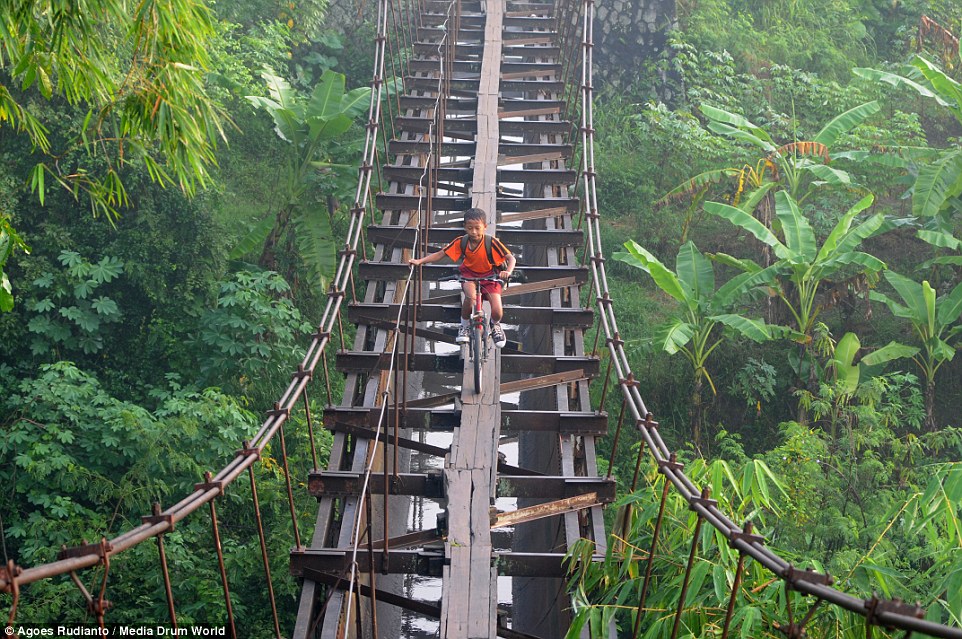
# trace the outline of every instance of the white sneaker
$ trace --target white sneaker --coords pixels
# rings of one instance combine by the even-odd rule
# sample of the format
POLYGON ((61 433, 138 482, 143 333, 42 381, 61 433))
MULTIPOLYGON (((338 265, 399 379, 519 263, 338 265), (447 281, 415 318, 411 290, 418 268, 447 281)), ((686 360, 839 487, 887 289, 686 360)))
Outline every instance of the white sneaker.
POLYGON ((497 348, 501 348, 505 346, 506 342, 506 336, 502 327, 500 323, 496 323, 492 325, 492 336, 494 344, 497 348))
POLYGON ((470 327, 468 326, 461 325, 458 330, 456 339, 456 343, 466 343, 470 341, 470 327))

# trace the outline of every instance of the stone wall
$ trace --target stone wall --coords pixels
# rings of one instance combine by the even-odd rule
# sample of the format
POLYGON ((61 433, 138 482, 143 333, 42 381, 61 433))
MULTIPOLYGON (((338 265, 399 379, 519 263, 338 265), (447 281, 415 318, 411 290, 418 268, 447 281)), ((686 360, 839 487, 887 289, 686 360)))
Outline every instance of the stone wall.
POLYGON ((660 56, 666 48, 666 32, 677 26, 676 0, 595 0, 594 39, 595 43, 594 58, 594 76, 598 87, 606 84, 616 87, 628 87, 635 83, 640 68, 660 56))

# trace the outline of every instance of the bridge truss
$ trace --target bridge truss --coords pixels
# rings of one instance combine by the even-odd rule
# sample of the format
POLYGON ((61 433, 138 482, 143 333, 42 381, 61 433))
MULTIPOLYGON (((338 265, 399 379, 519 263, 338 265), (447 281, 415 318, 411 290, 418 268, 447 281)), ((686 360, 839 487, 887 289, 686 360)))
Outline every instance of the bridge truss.
MULTIPOLYGON (((608 434, 608 416, 592 408, 588 390, 592 379, 602 385, 602 406, 608 392, 622 395, 614 447, 626 423, 643 439, 638 455, 649 457, 666 480, 659 502, 662 513, 670 489, 687 500, 697 520, 676 611, 674 637, 684 616, 689 579, 704 523, 719 531, 738 555, 720 637, 728 637, 745 561, 755 560, 793 591, 814 599, 809 615, 796 619, 789 598, 780 629, 787 637, 801 637, 815 607, 824 601, 865 617, 867 637, 878 627, 962 639, 962 630, 922 620, 919 608, 896 601, 856 598, 833 587, 830 576, 796 568, 767 548, 764 539, 729 519, 705 491, 694 484, 659 435, 657 422, 644 404, 618 329, 602 251, 594 156, 592 61, 595 0, 379 0, 372 99, 354 206, 324 313, 301 365, 256 434, 218 474, 210 473, 179 503, 143 517, 143 524, 113 539, 64 549, 57 561, 25 568, 11 562, 0 570, 0 589, 13 595, 8 622, 14 623, 24 585, 58 575, 72 575, 101 626, 108 617, 107 587, 111 557, 147 540, 156 540, 172 625, 177 623, 163 538, 178 522, 199 510, 209 510, 231 634, 242 637, 252 634, 234 614, 217 523, 216 501, 230 483, 248 474, 263 552, 267 597, 274 612, 274 636, 282 637, 257 497, 254 464, 270 443, 280 447, 293 525, 290 569, 302 585, 294 638, 391 637, 396 633, 398 609, 434 621, 444 638, 557 638, 569 623, 563 555, 579 538, 591 539, 600 558, 607 542, 601 510, 616 497, 612 478, 598 476, 594 439, 608 434), (508 347, 486 359, 482 394, 472 393, 474 374, 450 330, 459 320, 459 293, 440 282, 450 267, 411 267, 406 260, 441 247, 459 234, 463 211, 474 206, 489 212, 488 227, 518 255, 527 280, 506 290, 506 322, 513 326, 508 347), (335 435, 327 469, 315 466, 306 481, 319 506, 310 540, 299 532, 283 432, 294 411, 303 411, 314 451, 314 430, 322 425, 335 435), (402 583, 411 575, 441 580, 440 602, 406 593, 402 583), (334 403, 324 351, 333 340, 338 347, 336 365, 346 379, 341 403, 334 403), (437 503, 429 525, 413 526, 408 512, 410 501, 437 503), (75 575, 98 565, 104 575, 98 592, 89 592, 75 575), (312 400, 326 393, 322 424, 311 414, 312 400), (504 605, 503 577, 512 577, 512 606, 504 605), (389 91, 388 76, 400 78, 397 91, 389 91), (421 468, 423 458, 437 460, 432 469, 421 468), (356 326, 352 341, 343 326, 356 326)), ((584 627, 581 637, 616 637, 614 626, 584 627)), ((635 631, 643 624, 648 579, 640 590, 635 631)), ((659 516, 648 555, 655 557, 662 521, 659 516)))

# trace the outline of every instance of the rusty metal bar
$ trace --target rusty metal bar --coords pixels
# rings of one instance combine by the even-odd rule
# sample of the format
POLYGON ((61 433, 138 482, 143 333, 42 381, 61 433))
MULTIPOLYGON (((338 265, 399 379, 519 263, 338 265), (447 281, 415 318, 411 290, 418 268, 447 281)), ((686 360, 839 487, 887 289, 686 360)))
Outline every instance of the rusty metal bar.
MULTIPOLYGON (((157 534, 156 539, 164 584, 166 599, 172 627, 176 630, 178 627, 175 606, 172 591, 172 587, 165 549, 164 542, 164 534, 157 534)), ((161 515, 161 508, 159 503, 155 502, 152 506, 152 516, 142 518, 151 524, 150 520, 157 521, 164 519, 170 522, 170 530, 172 531, 174 526, 171 517, 161 515)))
MULTIPOLYGON (((285 437, 284 428, 282 425, 278 430, 281 449, 282 463, 285 479, 289 507, 292 523, 295 546, 300 547, 301 541, 294 500, 285 437)), ((311 446, 313 454, 314 449, 312 437, 311 446)), ((253 466, 248 468, 252 471, 253 466)))
POLYGON ((615 436, 612 445, 612 452, 609 460, 607 476, 610 479, 612 475, 615 456, 617 451, 626 408, 627 400, 623 398, 623 399, 617 423, 615 436))
MULTIPOLYGON (((663 487, 659 510, 654 529, 650 548, 647 560, 644 580, 636 618, 633 631, 633 637, 637 639, 640 631, 640 622, 643 615, 645 600, 646 602, 647 592, 651 577, 655 553, 663 519, 670 483, 666 478, 663 487)), ((682 466, 676 462, 673 453, 669 463, 682 466)))
MULTIPOLYGON (((216 512, 215 500, 211 499, 209 502, 213 535, 223 589, 226 608, 231 636, 236 638, 237 635, 230 595, 229 586, 226 571, 216 512)), ((197 486, 197 488, 206 489, 215 488, 220 495, 223 489, 221 484, 214 484, 212 481, 212 473, 208 471, 204 474, 205 483, 197 486)))
MULTIPOLYGON (((690 583, 690 578, 700 538, 700 532, 704 520, 701 515, 696 513, 696 522, 694 531, 692 537, 691 547, 683 581, 682 588, 679 599, 672 630, 671 639, 676 639, 690 583)), ((717 505, 717 502, 708 499, 710 492, 707 487, 702 490, 700 499, 703 505, 717 505)))
MULTIPOLYGON (((739 558, 733 581, 729 602, 726 611, 726 616, 723 628, 721 639, 727 639, 732 618, 737 594, 740 588, 746 557, 745 553, 739 552, 739 558)), ((745 535, 752 535, 753 525, 752 521, 747 521, 743 527, 745 535)))
MULTIPOLYGON (((248 469, 255 519, 260 543, 262 559, 267 583, 268 596, 271 607, 275 636, 281 639, 281 634, 279 626, 279 620, 271 575, 267 545, 259 504, 255 475, 253 465, 247 467, 248 469)), ((257 450, 249 448, 249 442, 245 442, 244 450, 246 454, 258 456, 257 450)))
POLYGON ((318 469, 318 462, 312 414, 311 414, 308 394, 304 392, 303 396, 305 411, 305 416, 308 427, 312 464, 312 470, 318 469))

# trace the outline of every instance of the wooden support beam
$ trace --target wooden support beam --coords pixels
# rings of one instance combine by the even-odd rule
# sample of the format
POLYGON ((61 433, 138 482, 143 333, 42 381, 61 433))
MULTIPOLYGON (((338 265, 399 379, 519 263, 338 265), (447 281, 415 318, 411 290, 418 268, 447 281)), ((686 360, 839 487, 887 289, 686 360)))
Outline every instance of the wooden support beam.
MULTIPOLYGON (((555 432, 561 435, 578 435, 605 436, 608 426, 608 414, 604 412, 572 412, 517 410, 501 410, 501 434, 512 434, 524 431, 555 432)), ((324 411, 324 427, 337 431, 372 434, 381 414, 381 407, 327 407, 324 411)), ((460 410, 444 410, 410 407, 399 415, 400 428, 439 432, 451 432, 460 425, 461 415, 460 410)), ((387 409, 384 420, 390 425, 395 422, 393 411, 387 409)))
MULTIPOLYGON (((440 577, 446 560, 442 552, 421 550, 392 550, 388 552, 386 562, 383 549, 376 549, 373 553, 362 552, 357 554, 358 572, 368 572, 372 566, 376 570, 386 569, 388 574, 413 574, 432 577, 440 577)), ((307 571, 330 573, 349 573, 353 548, 344 548, 322 549, 309 548, 307 549, 293 549, 290 554, 290 572, 292 576, 299 577, 307 576, 307 571)))
MULTIPOLYGON (((499 164, 541 161, 528 158, 568 159, 572 154, 572 144, 542 144, 507 142, 500 142, 498 146, 499 151, 499 164), (514 162, 506 162, 513 158, 519 158, 514 162)), ((390 156, 424 154, 431 151, 434 143, 427 140, 399 140, 395 139, 388 142, 388 151, 390 156)), ((476 152, 475 142, 458 141, 444 141, 441 146, 441 154, 445 156, 474 156, 476 152)))
POLYGON ((606 501, 601 500, 597 494, 591 492, 567 498, 511 511, 502 512, 492 516, 491 527, 498 528, 518 525, 524 523, 589 508, 611 502, 613 498, 606 501))
MULTIPOLYGON (((495 497, 517 497, 562 500, 583 495, 591 494, 598 504, 612 502, 616 496, 616 487, 614 479, 535 475, 531 474, 517 475, 503 475, 498 476, 495 497)), ((318 498, 334 496, 359 495, 364 488, 364 474, 340 471, 315 471, 309 473, 308 486, 310 494, 318 498)), ((421 496, 432 499, 447 499, 441 473, 399 473, 391 477, 389 495, 421 496)), ((384 486, 382 482, 372 482, 367 485, 372 494, 384 495, 384 486)))
MULTIPOLYGON (((436 618, 440 617, 440 605, 403 596, 379 589, 373 589, 362 583, 357 585, 361 595, 369 598, 373 595, 377 602, 390 604, 421 615, 436 618)), ((349 580, 342 576, 307 568, 303 570, 304 578, 335 588, 343 590, 349 588, 349 580)))
MULTIPOLYGON (((579 230, 539 230, 507 227, 498 230, 497 237, 508 246, 581 246, 585 235, 579 230)), ((381 244, 388 248, 399 246, 406 248, 411 247, 420 235, 417 229, 411 227, 380 225, 368 225, 367 230, 367 240, 374 244, 381 244)), ((435 248, 443 247, 464 234, 463 229, 453 228, 433 228, 430 234, 430 245, 435 248)))
MULTIPOLYGON (((587 328, 593 325, 593 309, 577 308, 560 308, 505 305, 505 322, 511 324, 538 325, 549 325, 568 328, 587 328)), ((378 322, 389 322, 393 325, 400 313, 401 321, 406 323, 411 315, 407 309, 399 309, 397 305, 387 304, 350 304, 347 309, 348 317, 351 322, 356 324, 378 322)), ((460 318, 460 305, 456 296, 452 295, 450 304, 423 303, 418 306, 415 313, 416 321, 458 323, 460 318)), ((424 329, 418 328, 418 336, 425 336, 424 329)))
MULTIPOLYGON (((551 282, 553 286, 563 286, 587 282, 587 268, 566 266, 551 267, 523 266, 517 267, 523 272, 527 283, 519 285, 512 284, 504 295, 511 294, 514 288, 514 295, 526 292, 522 287, 539 282, 551 282), (574 278, 569 284, 569 278, 574 278)), ((358 267, 358 277, 363 280, 382 281, 394 281, 406 279, 410 267, 407 265, 388 262, 379 262, 361 261, 358 267)), ((420 267, 422 278, 426 281, 437 281, 442 278, 447 278, 452 274, 452 267, 448 265, 428 264, 420 267)))
MULTIPOLYGON (((599 368, 599 359, 588 356, 571 356, 561 357, 537 354, 519 354, 501 353, 501 372, 507 374, 519 374, 544 375, 577 370, 591 376, 597 375, 599 368)), ((367 373, 389 369, 391 365, 391 354, 366 351, 342 351, 337 353, 336 364, 338 370, 347 373, 367 373)), ((451 354, 413 353, 395 363, 395 370, 401 369, 406 358, 408 370, 456 373, 464 370, 460 351, 451 354)))

